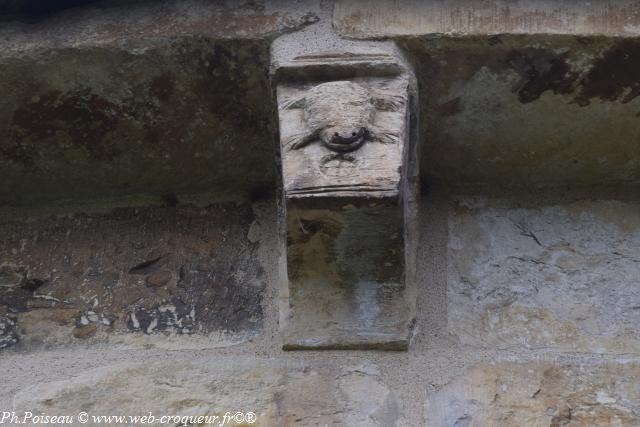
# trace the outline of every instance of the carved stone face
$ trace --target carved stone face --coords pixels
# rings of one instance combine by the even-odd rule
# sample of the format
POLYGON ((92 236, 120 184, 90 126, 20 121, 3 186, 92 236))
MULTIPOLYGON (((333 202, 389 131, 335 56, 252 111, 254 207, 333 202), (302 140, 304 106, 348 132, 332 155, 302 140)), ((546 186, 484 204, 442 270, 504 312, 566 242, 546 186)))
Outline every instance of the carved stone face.
POLYGON ((350 81, 335 81, 317 85, 310 89, 303 98, 292 102, 285 108, 303 108, 307 132, 297 136, 291 145, 290 149, 297 149, 309 143, 314 139, 318 139, 329 149, 339 152, 345 152, 352 151, 360 147, 371 135, 371 129, 376 110, 369 90, 358 84, 350 81))
POLYGON ((372 124, 375 114, 375 109, 369 91, 357 83, 346 81, 337 81, 318 85, 311 89, 306 97, 305 114, 308 126, 312 132, 316 132, 320 140, 329 148, 335 151, 345 152, 354 150, 363 144, 369 133, 369 129, 372 124))
POLYGON ((354 77, 351 81, 307 82, 296 81, 281 83, 278 87, 278 95, 283 179, 287 196, 305 197, 330 194, 345 196, 366 194, 387 197, 398 193, 401 183, 407 124, 408 79, 402 75, 385 77, 354 77))

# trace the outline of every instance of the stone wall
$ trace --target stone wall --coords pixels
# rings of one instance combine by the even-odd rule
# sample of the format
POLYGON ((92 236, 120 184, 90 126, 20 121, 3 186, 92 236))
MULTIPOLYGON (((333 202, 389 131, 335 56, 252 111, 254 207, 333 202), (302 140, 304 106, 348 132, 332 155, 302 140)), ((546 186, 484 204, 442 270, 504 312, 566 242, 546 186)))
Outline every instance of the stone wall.
MULTIPOLYGON (((0 319, 0 412, 109 415, 222 415, 228 411, 256 412, 256 425, 439 426, 640 426, 640 334, 640 203, 635 186, 640 178, 637 59, 640 9, 635 2, 553 2, 493 1, 389 2, 328 1, 180 2, 61 2, 59 8, 38 9, 36 1, 0 2, 0 89, 0 319), (284 351, 282 305, 289 305, 283 239, 275 99, 269 67, 273 55, 309 54, 328 29, 337 50, 354 43, 395 43, 413 67, 418 81, 422 194, 417 210, 417 305, 413 336, 408 351, 284 351)), ((331 310, 300 293, 298 304, 324 314, 331 310)), ((353 305, 364 314, 370 307, 353 305)))

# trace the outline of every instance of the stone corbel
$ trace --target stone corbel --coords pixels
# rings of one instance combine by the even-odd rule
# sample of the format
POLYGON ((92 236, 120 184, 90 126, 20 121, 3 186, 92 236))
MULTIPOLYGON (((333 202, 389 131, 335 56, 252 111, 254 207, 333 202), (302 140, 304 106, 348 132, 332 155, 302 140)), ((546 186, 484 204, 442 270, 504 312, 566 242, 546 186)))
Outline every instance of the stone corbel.
POLYGON ((396 51, 388 49, 371 53, 338 52, 296 56, 289 61, 278 63, 274 73, 277 95, 281 160, 286 242, 286 278, 283 282, 284 301, 281 318, 285 349, 318 349, 322 348, 357 349, 369 348, 398 350, 407 349, 411 337, 415 310, 414 219, 416 187, 416 102, 415 81, 411 70, 396 51))

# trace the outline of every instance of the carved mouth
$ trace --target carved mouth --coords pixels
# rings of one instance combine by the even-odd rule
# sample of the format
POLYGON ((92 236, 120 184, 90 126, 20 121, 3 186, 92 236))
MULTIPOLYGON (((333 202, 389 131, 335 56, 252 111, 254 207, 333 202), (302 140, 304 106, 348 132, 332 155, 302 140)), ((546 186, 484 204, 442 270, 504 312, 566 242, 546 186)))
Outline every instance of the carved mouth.
POLYGON ((342 137, 337 133, 334 134, 329 141, 325 141, 325 145, 330 149, 334 151, 343 152, 347 152, 352 151, 360 147, 365 141, 367 137, 367 131, 365 127, 360 128, 358 132, 354 132, 348 137, 342 137))

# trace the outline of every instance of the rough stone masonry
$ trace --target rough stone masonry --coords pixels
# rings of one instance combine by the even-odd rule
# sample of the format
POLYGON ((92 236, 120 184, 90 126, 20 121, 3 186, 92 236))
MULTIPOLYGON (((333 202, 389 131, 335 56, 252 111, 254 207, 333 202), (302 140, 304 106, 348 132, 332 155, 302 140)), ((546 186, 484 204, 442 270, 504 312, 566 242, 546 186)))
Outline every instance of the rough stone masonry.
POLYGON ((182 1, 0 0, 0 373, 0 413, 158 415, 223 414, 228 411, 254 412, 257 426, 640 426, 639 387, 640 241, 639 59, 640 7, 636 1, 448 0, 434 2, 333 0, 182 1), (326 188, 337 177, 351 177, 355 166, 366 164, 366 181, 389 183, 392 142, 373 139, 389 126, 397 90, 388 77, 398 70, 380 51, 400 57, 415 78, 415 93, 406 104, 416 146, 405 165, 420 171, 422 196, 410 209, 416 216, 412 247, 379 240, 401 221, 363 211, 323 208, 321 229, 308 209, 299 222, 284 201, 285 189, 326 188), (331 328, 349 339, 355 330, 344 320, 355 319, 376 332, 391 328, 395 318, 408 334, 404 351, 369 349, 282 351, 287 342, 286 326, 296 325, 302 312, 323 322, 297 323, 304 340, 318 343, 331 328), (357 83, 371 98, 366 117, 353 130, 313 119, 313 94, 322 93, 328 63, 333 81, 357 83), (349 279, 369 273, 376 283, 398 283, 399 246, 415 259, 414 287, 408 293, 389 286, 353 288, 349 279), (304 267, 296 250, 323 273, 344 275, 329 287, 289 286, 288 273, 304 267), (323 163, 316 174, 285 175, 291 158, 300 172, 310 160, 323 163), (280 150, 287 130, 303 131, 295 150, 280 150), (354 51, 372 63, 353 76, 354 51), (277 105, 287 102, 285 128, 277 105), (360 157, 379 148, 378 157, 360 157), (338 236, 360 234, 347 242, 338 236))

